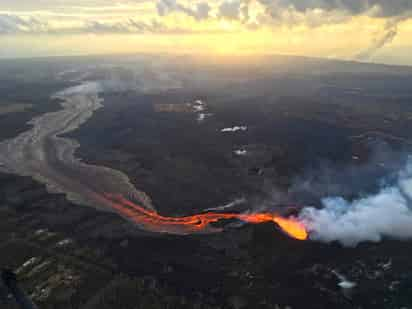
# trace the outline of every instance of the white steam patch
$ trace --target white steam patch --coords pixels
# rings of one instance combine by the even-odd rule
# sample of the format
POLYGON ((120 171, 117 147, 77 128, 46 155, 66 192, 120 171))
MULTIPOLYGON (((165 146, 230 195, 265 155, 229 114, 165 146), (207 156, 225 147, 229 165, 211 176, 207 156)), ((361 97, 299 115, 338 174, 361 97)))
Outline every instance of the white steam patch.
POLYGON ((247 150, 243 149, 238 149, 234 151, 234 154, 238 156, 246 156, 248 154, 247 150))
POLYGON ((206 119, 212 116, 213 116, 213 114, 208 112, 208 108, 207 104, 203 101, 199 99, 197 99, 192 103, 188 103, 192 108, 194 113, 198 114, 197 115, 197 122, 200 123, 204 122, 206 119))
POLYGON ((199 113, 197 119, 197 121, 201 123, 202 122, 203 122, 208 118, 214 115, 211 113, 199 113))
POLYGON ((235 127, 224 128, 220 131, 223 133, 226 133, 242 131, 247 131, 248 129, 248 127, 246 126, 233 126, 235 127))
POLYGON ((201 112, 205 111, 205 107, 202 105, 194 105, 193 108, 195 112, 201 112))
POLYGON ((205 105, 202 100, 196 100, 193 105, 193 108, 195 112, 202 112, 206 110, 205 105))
POLYGON ((411 156, 403 170, 399 172, 396 182, 392 185, 382 187, 380 191, 376 194, 357 199, 353 201, 348 201, 341 197, 327 197, 322 200, 323 209, 309 208, 305 208, 300 215, 300 219, 308 226, 312 239, 327 242, 337 241, 346 246, 355 246, 361 242, 369 241, 372 242, 379 242, 385 237, 399 239, 403 240, 408 239, 412 239, 412 158, 411 156))
POLYGON ((245 198, 238 198, 226 204, 216 207, 205 209, 205 211, 220 211, 235 207, 236 206, 243 204, 247 201, 246 200, 245 198))

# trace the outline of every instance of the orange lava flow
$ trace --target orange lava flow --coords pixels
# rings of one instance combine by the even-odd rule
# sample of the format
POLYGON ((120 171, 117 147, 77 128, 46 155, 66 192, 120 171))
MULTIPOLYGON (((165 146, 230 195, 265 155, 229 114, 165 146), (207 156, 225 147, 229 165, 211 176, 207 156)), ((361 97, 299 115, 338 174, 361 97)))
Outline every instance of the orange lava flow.
POLYGON ((247 223, 256 224, 268 222, 274 222, 289 236, 298 240, 305 240, 309 237, 307 231, 304 225, 296 219, 292 218, 284 218, 272 213, 239 214, 235 213, 216 213, 210 212, 188 216, 180 217, 168 217, 160 215, 155 211, 146 209, 128 200, 121 195, 109 194, 105 194, 104 197, 106 202, 115 210, 120 214, 146 229, 155 232, 166 232, 180 234, 185 234, 199 232, 208 232, 222 230, 209 225, 212 223, 227 219, 237 219, 247 223))

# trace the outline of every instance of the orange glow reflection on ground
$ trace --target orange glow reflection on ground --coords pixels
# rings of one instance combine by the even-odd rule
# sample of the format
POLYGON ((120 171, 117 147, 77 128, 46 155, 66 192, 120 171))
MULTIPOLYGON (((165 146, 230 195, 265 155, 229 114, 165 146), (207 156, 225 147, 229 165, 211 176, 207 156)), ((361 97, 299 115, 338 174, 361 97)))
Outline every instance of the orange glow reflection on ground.
POLYGON ((212 232, 222 230, 209 225, 221 220, 236 219, 249 223, 254 224, 269 222, 274 222, 287 234, 291 237, 300 240, 305 240, 309 237, 307 231, 304 225, 296 219, 292 218, 284 218, 275 214, 271 213, 237 214, 239 213, 215 213, 211 212, 181 217, 167 217, 160 215, 155 211, 146 209, 128 200, 121 195, 111 194, 105 194, 104 197, 106 202, 115 210, 122 215, 148 230, 156 232, 167 232, 171 233, 184 234, 200 232, 212 232))

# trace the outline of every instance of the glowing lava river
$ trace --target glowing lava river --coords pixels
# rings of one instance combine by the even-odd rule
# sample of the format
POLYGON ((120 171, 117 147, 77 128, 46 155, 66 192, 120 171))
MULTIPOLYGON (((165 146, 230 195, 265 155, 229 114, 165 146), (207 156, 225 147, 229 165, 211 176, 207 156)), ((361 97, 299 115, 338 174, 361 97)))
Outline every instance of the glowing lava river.
POLYGON ((221 231, 221 229, 213 227, 209 224, 222 220, 237 219, 244 222, 255 224, 270 222, 274 222, 287 234, 291 237, 300 240, 306 240, 308 236, 305 226, 297 220, 293 218, 284 218, 272 213, 251 213, 247 214, 227 213, 218 213, 210 212, 182 217, 165 217, 152 210, 148 210, 126 199, 120 195, 109 194, 105 194, 104 197, 111 202, 111 207, 120 214, 146 229, 155 232, 164 232, 181 234, 185 233, 214 232, 221 231))
POLYGON ((301 240, 306 240, 308 236, 305 226, 294 218, 284 218, 273 213, 245 213, 247 214, 210 212, 184 217, 167 217, 159 215, 153 206, 149 197, 143 192, 137 190, 126 175, 118 171, 105 167, 87 164, 75 157, 75 150, 80 146, 77 141, 61 136, 78 128, 90 118, 94 112, 103 106, 99 94, 102 90, 98 83, 89 82, 78 86, 69 88, 54 95, 53 98, 61 100, 62 109, 56 112, 50 112, 35 118, 30 123, 32 128, 12 139, 0 142, 0 172, 12 173, 24 176, 29 176, 38 181, 45 184, 50 192, 64 193, 72 202, 93 207, 107 211, 113 211, 147 231, 180 234, 217 232, 222 230, 210 225, 222 220, 235 219, 248 223, 255 224, 267 222, 274 222, 291 237, 301 240))

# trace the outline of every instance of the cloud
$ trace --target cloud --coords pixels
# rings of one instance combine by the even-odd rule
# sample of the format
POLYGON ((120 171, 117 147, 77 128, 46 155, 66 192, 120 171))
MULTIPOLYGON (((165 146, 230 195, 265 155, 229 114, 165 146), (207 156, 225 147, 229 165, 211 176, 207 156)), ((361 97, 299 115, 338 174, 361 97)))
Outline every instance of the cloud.
MULTIPOLYGON (((264 7, 265 13, 259 17, 260 24, 266 24, 294 26, 298 24, 304 24, 310 27, 318 27, 327 24, 343 23, 351 19, 352 17, 361 15, 380 18, 387 18, 390 22, 397 20, 396 24, 410 16, 412 12, 412 1, 394 0, 395 1, 377 0, 309 0, 305 1, 297 0, 255 0, 264 7)), ((376 38, 376 44, 380 38, 376 38)), ((385 41, 383 35, 382 40, 385 41)))
POLYGON ((64 33, 82 33, 105 34, 142 34, 146 33, 159 34, 189 34, 202 33, 189 28, 171 27, 159 21, 154 19, 149 22, 145 22, 137 20, 131 18, 123 21, 119 22, 112 23, 103 21, 88 21, 78 27, 70 28, 66 29, 64 33))
POLYGON ((210 16, 209 15, 211 8, 208 3, 204 2, 197 4, 197 9, 195 10, 196 14, 194 14, 194 17, 199 20, 206 19, 210 16))
POLYGON ((218 13, 218 17, 234 20, 238 20, 244 23, 248 22, 250 17, 250 12, 249 7, 252 0, 225 0, 220 4, 218 13))
POLYGON ((51 0, 44 0, 37 2, 33 0, 24 1, 20 0, 16 1, 6 0, 0 6, 3 10, 0 14, 0 35, 35 34, 51 34, 56 35, 92 33, 97 34, 140 34, 144 33, 171 34, 220 33, 237 30, 229 30, 222 27, 216 20, 221 19, 228 19, 239 23, 235 29, 243 28, 248 30, 271 29, 277 30, 281 27, 294 28, 298 26, 304 26, 308 28, 315 28, 326 25, 346 24, 350 25, 352 17, 358 15, 366 15, 383 19, 386 25, 381 32, 375 34, 368 47, 356 51, 346 52, 344 56, 350 56, 358 60, 368 60, 379 50, 393 41, 398 33, 398 24, 411 16, 412 10, 412 1, 398 0, 389 1, 377 0, 215 0, 199 0, 195 1, 179 0, 136 0, 119 3, 108 0, 85 0, 80 4, 75 0, 65 1, 64 5, 51 0), (202 21, 207 19, 215 21, 195 28, 188 25, 179 24, 174 25, 161 18, 173 13, 178 13, 190 16, 197 21, 202 21), (143 18, 137 17, 140 13, 143 18))
POLYGON ((390 0, 392 1, 384 0, 308 0, 304 1, 300 0, 257 0, 263 5, 272 13, 276 15, 276 11, 281 8, 293 8, 298 11, 303 12, 310 10, 319 9, 327 11, 344 11, 351 15, 368 14, 375 16, 386 17, 392 17, 401 15, 408 11, 412 11, 412 1, 398 0, 390 0))
POLYGON ((209 18, 209 13, 211 8, 207 2, 203 2, 197 3, 195 7, 191 7, 180 4, 177 0, 159 0, 156 5, 159 16, 165 16, 174 12, 181 12, 190 16, 191 16, 197 20, 201 20, 209 18))
POLYGON ((169 30, 164 25, 160 23, 155 21, 149 22, 145 22, 137 21, 132 19, 128 19, 128 20, 120 22, 114 23, 109 23, 98 21, 89 21, 84 24, 78 28, 71 29, 80 33, 93 33, 97 34, 112 33, 155 33, 168 32, 169 30))
POLYGON ((0 14, 0 34, 28 33, 35 32, 42 32, 47 30, 47 24, 38 20, 38 19, 32 17, 28 18, 25 18, 14 15, 4 14, 0 14))
POLYGON ((171 28, 156 20, 148 21, 141 21, 131 18, 120 21, 114 22, 95 20, 87 20, 68 26, 53 26, 47 22, 34 17, 23 17, 16 15, 12 15, 0 14, 0 35, 36 34, 50 34, 54 35, 75 34, 139 34, 148 33, 171 34, 194 33, 189 29, 175 28, 171 28))
POLYGON ((299 0, 257 0, 265 9, 265 15, 259 17, 259 24, 274 25, 285 25, 292 27, 299 24, 303 24, 309 27, 318 27, 323 25, 343 23, 349 21, 352 17, 361 15, 378 18, 386 18, 386 24, 382 32, 376 34, 371 44, 367 48, 356 53, 353 58, 357 60, 368 60, 379 50, 392 42, 398 34, 398 26, 401 22, 406 20, 411 17, 412 11, 412 1, 398 0, 386 1, 388 0, 309 0, 305 1, 299 0))
POLYGON ((300 219, 306 223, 310 230, 312 239, 327 242, 338 241, 346 246, 355 246, 359 243, 365 241, 376 242, 380 241, 385 237, 400 239, 412 239, 412 159, 411 157, 405 167, 400 171, 394 184, 382 187, 377 194, 371 195, 351 201, 346 200, 342 197, 327 197, 322 200, 323 209, 309 208, 305 208, 300 215, 300 219))
POLYGON ((239 0, 233 0, 229 1, 225 1, 220 5, 219 10, 219 15, 222 17, 230 19, 237 19, 240 17, 241 9, 241 1, 239 0))

